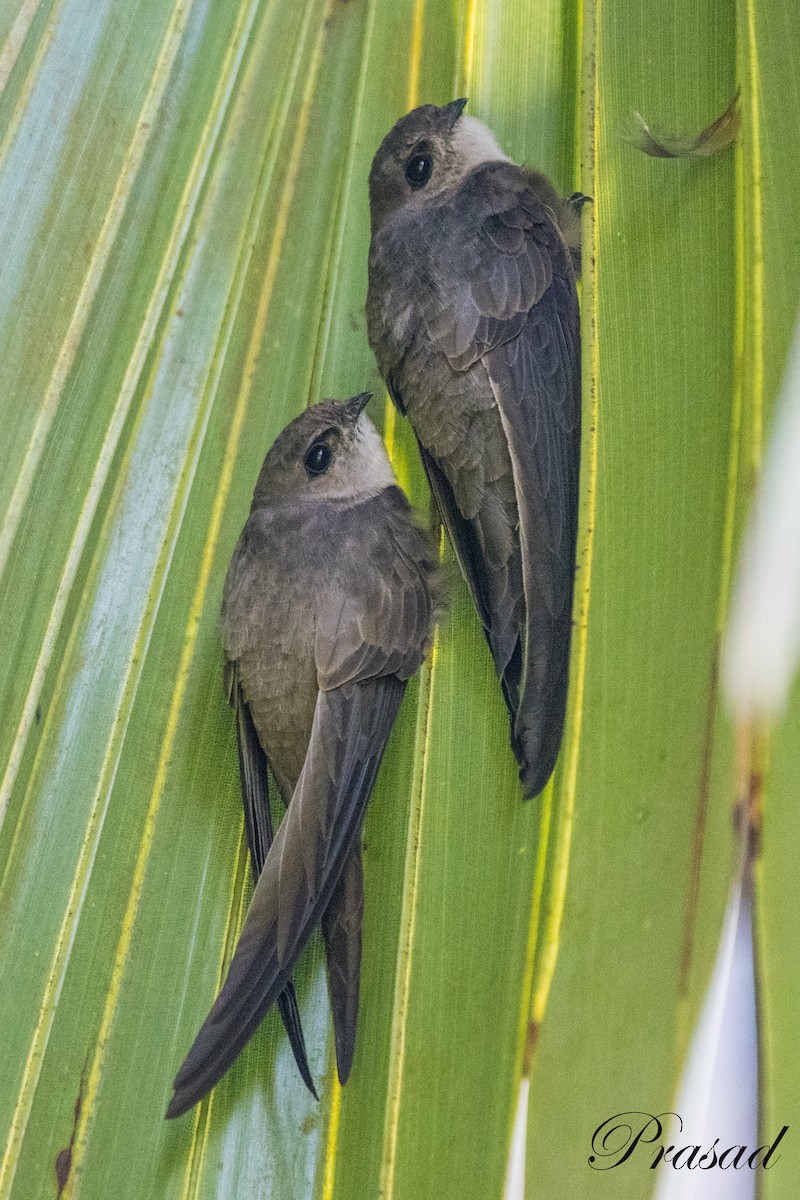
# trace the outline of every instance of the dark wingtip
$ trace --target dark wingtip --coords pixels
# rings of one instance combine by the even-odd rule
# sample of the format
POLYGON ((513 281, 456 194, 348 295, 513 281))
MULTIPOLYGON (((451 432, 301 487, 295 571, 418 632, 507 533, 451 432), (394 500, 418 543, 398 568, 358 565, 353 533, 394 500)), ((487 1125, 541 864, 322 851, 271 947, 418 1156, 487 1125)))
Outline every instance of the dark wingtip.
POLYGON ((185 1114, 192 1107, 194 1102, 187 1102, 185 1098, 182 1098, 180 1092, 175 1091, 171 1099, 165 1114, 165 1120, 173 1120, 185 1114))
POLYGON ((522 768, 519 773, 523 791, 523 801, 529 801, 535 799, 545 788, 551 776, 552 772, 546 774, 540 773, 529 775, 525 768, 522 768))
POLYGON ((556 746, 555 753, 537 757, 534 762, 523 762, 519 768, 519 781, 522 785, 522 799, 527 800, 534 800, 547 786, 555 769, 555 764, 558 760, 558 752, 561 746, 556 746))
POLYGON ((340 1084, 343 1088, 349 1079, 351 1072, 353 1063, 355 1047, 355 1038, 354 1036, 345 1043, 343 1039, 335 1039, 336 1043, 336 1052, 337 1074, 340 1084))
POLYGON ((519 752, 519 747, 515 745, 514 749, 519 765, 519 777, 523 791, 523 799, 527 801, 536 798, 546 787, 554 771, 560 746, 560 739, 555 748, 555 753, 544 754, 540 753, 529 761, 519 752))
POLYGON ((196 1064, 198 1036, 192 1048, 181 1066, 172 1083, 174 1093, 164 1118, 169 1120, 182 1116, 210 1092, 224 1072, 220 1071, 216 1075, 197 1068, 196 1064))
MULTIPOLYGON (((180 1117, 189 1111, 207 1094, 207 1090, 198 1094, 189 1087, 182 1086, 176 1081, 174 1085, 174 1093, 170 1101, 165 1114, 165 1120, 173 1120, 180 1117)), ((300 1062, 296 1059, 299 1072, 305 1085, 315 1101, 319 1103, 319 1096, 307 1064, 303 1067, 300 1062)))
POLYGON ((316 1101, 320 1100, 310 1070, 294 985, 290 979, 278 1000, 278 1008, 287 1033, 299 1073, 304 1083, 316 1101))
POLYGON ((519 768, 519 777, 522 785, 524 798, 528 800, 536 797, 544 790, 554 771, 559 757, 564 732, 566 687, 560 689, 555 701, 544 719, 537 715, 524 715, 522 708, 511 722, 511 743, 519 768))
POLYGON ((320 1097, 314 1083, 313 1078, 310 1073, 310 1070, 306 1069, 307 1070, 300 1070, 301 1077, 307 1089, 313 1097, 315 1101, 319 1102, 320 1097))
POLYGON ((319 1097, 309 1066, 301 1027, 298 1020, 296 1027, 291 1027, 284 1017, 284 1022, 289 1038, 298 1072, 304 1084, 315 1100, 319 1102, 319 1097))

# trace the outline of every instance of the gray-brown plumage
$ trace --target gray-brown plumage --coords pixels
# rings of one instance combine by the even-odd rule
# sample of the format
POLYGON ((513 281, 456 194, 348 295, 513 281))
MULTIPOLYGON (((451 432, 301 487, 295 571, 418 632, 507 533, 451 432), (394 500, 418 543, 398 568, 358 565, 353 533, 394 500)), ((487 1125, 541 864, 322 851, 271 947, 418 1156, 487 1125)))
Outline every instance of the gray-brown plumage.
MULTIPOLYGON (((240 777, 246 832, 254 880, 258 880, 274 836, 270 806, 268 764, 254 725, 249 707, 244 698, 236 662, 226 661, 224 674, 227 699, 236 712, 237 742, 240 777)), ((294 986, 291 978, 276 1002, 302 1079, 315 1098, 319 1098, 311 1074, 294 986)))
POLYGON ((579 231, 580 194, 561 201, 545 176, 518 166, 505 157, 488 127, 463 113, 464 100, 439 108, 426 104, 398 121, 375 155, 369 179, 372 230, 367 317, 369 340, 394 401, 414 426, 427 476, 483 624, 510 715, 512 740, 526 797, 537 794, 549 779, 559 750, 566 706, 577 518, 580 439, 580 350, 575 268, 580 262, 579 231))
POLYGON ((408 501, 397 486, 379 436, 363 412, 368 394, 342 404, 326 400, 303 413, 283 431, 268 454, 256 487, 250 515, 234 552, 225 585, 222 623, 229 687, 244 727, 239 746, 251 844, 271 835, 258 813, 267 813, 266 776, 247 730, 248 721, 288 809, 266 854, 225 984, 176 1078, 167 1117, 180 1116, 210 1090, 235 1059, 270 1007, 286 992, 294 965, 315 926, 321 922, 326 948, 339 1078, 345 1083, 352 1065, 358 1007, 363 899, 360 831, 365 809, 407 681, 421 663, 430 634, 437 598, 434 556, 428 537, 415 525, 408 501))

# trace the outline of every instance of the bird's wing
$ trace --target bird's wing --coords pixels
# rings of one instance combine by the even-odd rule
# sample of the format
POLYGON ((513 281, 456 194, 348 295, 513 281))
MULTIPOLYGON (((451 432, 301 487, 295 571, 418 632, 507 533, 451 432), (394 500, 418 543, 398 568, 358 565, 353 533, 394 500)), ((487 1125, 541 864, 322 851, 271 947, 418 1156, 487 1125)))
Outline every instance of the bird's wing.
POLYGON ((258 879, 273 839, 273 829, 269 798, 269 783, 267 759, 259 740, 249 707, 244 697, 239 679, 238 663, 225 661, 225 685, 228 702, 235 710, 240 781, 245 823, 245 827, 254 879, 258 879))
POLYGON ((392 674, 319 692, 307 757, 295 791, 258 881, 226 981, 174 1082, 174 1094, 166 1115, 170 1118, 180 1116, 204 1096, 227 1070, 285 987, 301 951, 327 906, 358 834, 377 770, 406 686, 392 674))
MULTIPOLYGON (((441 519, 449 535, 462 572, 473 596, 481 621, 487 630, 490 624, 491 600, 491 583, 486 577, 485 563, 479 547, 474 524, 464 519, 456 501, 449 481, 434 456, 417 436, 417 442, 423 467, 441 519)), ((393 403, 404 416, 407 412, 400 387, 393 373, 389 371, 385 382, 393 403)))
POLYGON ((410 504, 399 487, 393 486, 351 512, 351 524, 340 547, 343 585, 332 591, 322 613, 318 614, 315 639, 315 654, 319 686, 323 689, 335 688, 349 680, 369 678, 381 674, 393 673, 407 680, 420 666, 431 628, 436 601, 435 572, 435 552, 431 539, 412 522, 410 504), (370 518, 368 505, 380 506, 381 520, 370 518))
MULTIPOLYGON (((269 798, 268 763, 255 728, 249 706, 244 698, 235 662, 225 661, 225 683, 227 698, 236 713, 237 742, 241 789, 246 833, 251 860, 254 881, 258 880, 274 837, 269 798)), ((279 1012, 287 1033, 299 1073, 312 1095, 318 1099, 308 1059, 294 984, 290 978, 277 1001, 279 1012)))
POLYGON ((322 919, 322 927, 328 965, 329 992, 333 1019, 335 1047, 339 1080, 343 1086, 349 1077, 354 1056, 359 999, 363 912, 364 906, 362 853, 360 840, 357 836, 322 919))
MULTIPOLYGON (((526 618, 518 670, 518 696, 512 733, 523 761, 523 783, 527 795, 535 795, 549 779, 560 745, 566 700, 577 523, 580 440, 580 361, 579 310, 570 256, 551 209, 535 194, 523 169, 497 162, 470 175, 440 220, 439 254, 448 256, 446 278, 453 285, 429 291, 423 307, 428 332, 458 373, 480 362, 485 367, 501 418, 511 460, 517 505, 526 618)), ((506 612, 489 612, 489 627, 508 619, 506 612)), ((453 489, 457 507, 460 499, 457 481, 453 489)))
POLYGON ((486 577, 486 566, 473 522, 465 520, 459 508, 449 481, 435 458, 418 439, 418 446, 425 473, 441 518, 450 536, 459 565, 472 594, 481 620, 486 628, 491 624, 491 586, 486 577))

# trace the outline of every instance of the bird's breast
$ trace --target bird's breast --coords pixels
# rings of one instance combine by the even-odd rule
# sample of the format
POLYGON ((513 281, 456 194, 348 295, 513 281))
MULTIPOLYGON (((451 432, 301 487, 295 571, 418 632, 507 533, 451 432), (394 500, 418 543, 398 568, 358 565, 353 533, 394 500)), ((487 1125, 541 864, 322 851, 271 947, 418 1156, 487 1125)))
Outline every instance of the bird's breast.
POLYGON ((310 734, 318 690, 314 644, 319 589, 302 553, 306 540, 296 528, 261 531, 256 518, 236 558, 227 585, 222 624, 226 655, 237 662, 240 681, 259 737, 285 799, 289 798, 302 768, 310 734))
POLYGON ((255 726, 285 803, 290 799, 303 766, 310 737, 318 691, 313 649, 297 644, 291 657, 277 650, 265 660, 258 651, 244 655, 240 661, 240 672, 245 693, 248 698, 255 726))

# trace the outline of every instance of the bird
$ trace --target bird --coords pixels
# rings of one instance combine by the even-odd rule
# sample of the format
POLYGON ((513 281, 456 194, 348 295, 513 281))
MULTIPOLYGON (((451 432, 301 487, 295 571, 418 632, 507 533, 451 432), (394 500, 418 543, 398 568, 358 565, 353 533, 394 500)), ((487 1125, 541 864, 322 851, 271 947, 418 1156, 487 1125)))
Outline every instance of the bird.
POLYGON ((364 411, 371 393, 362 393, 345 402, 324 400, 305 410, 284 429, 268 452, 256 484, 250 513, 233 554, 224 587, 221 625, 227 690, 237 712, 241 777, 249 837, 264 860, 224 984, 176 1077, 166 1117, 176 1118, 197 1103, 227 1071, 274 1002, 287 995, 293 968, 318 923, 325 943, 338 1075, 344 1085, 352 1067, 359 1000, 363 898, 361 828, 366 807, 408 680, 422 663, 441 602, 438 560, 431 536, 417 525, 409 501, 397 484, 382 441, 364 411), (269 826, 266 763, 287 809, 273 840, 269 826))
POLYGON ((481 620, 509 714, 511 742, 526 799, 541 793, 554 769, 563 733, 568 683, 577 528, 581 424, 579 311, 575 276, 580 266, 580 210, 588 198, 578 192, 563 200, 543 173, 517 165, 502 151, 493 132, 480 120, 464 114, 464 98, 442 106, 422 105, 398 120, 375 153, 369 176, 370 234, 366 311, 368 339, 394 404, 411 422, 433 496, 481 620))

